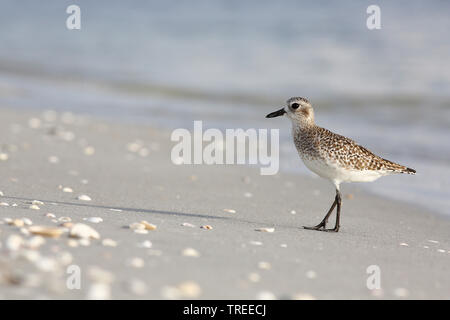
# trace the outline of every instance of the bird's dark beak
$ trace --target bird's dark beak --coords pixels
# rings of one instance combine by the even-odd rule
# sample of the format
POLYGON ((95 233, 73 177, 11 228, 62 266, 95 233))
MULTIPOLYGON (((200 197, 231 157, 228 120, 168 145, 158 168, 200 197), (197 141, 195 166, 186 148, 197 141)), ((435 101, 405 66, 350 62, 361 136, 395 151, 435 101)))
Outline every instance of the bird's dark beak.
POLYGON ((278 110, 267 115, 266 114, 266 118, 271 118, 281 116, 285 114, 287 112, 283 109, 285 108, 282 108, 278 110))

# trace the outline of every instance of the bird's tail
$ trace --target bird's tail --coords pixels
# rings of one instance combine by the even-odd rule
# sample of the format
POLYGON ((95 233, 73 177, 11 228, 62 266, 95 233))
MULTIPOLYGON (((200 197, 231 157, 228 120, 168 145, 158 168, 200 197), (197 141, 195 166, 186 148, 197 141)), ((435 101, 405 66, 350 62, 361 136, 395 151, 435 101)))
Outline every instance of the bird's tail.
POLYGON ((385 160, 386 164, 385 163, 386 170, 391 171, 397 173, 403 173, 412 174, 416 174, 416 170, 393 162, 385 159, 382 160, 385 160))
POLYGON ((416 170, 415 170, 411 168, 408 168, 408 166, 404 172, 405 173, 412 174, 416 174, 416 170))

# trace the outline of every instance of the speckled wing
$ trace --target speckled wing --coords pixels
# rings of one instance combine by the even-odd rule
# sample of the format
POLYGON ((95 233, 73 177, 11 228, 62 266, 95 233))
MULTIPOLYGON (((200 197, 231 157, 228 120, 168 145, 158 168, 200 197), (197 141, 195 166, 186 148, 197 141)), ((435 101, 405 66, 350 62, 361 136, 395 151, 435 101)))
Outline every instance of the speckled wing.
POLYGON ((382 158, 376 155, 369 150, 359 145, 354 141, 346 137, 334 133, 324 128, 317 128, 319 131, 317 137, 316 148, 318 146, 320 157, 329 161, 336 162, 342 167, 346 169, 363 171, 364 170, 379 171, 397 173, 401 173, 416 174, 415 170, 382 158))

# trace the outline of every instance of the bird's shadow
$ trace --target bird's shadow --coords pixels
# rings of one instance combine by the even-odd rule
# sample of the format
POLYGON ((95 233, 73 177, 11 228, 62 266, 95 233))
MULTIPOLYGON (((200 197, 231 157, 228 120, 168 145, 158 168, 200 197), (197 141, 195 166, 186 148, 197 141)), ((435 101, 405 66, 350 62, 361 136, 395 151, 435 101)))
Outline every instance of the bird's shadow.
MULTIPOLYGON (((69 202, 40 199, 39 201, 46 203, 52 203, 69 206, 81 207, 85 207, 99 209, 114 210, 118 210, 126 212, 145 213, 178 216, 194 217, 198 218, 219 219, 230 219, 226 217, 214 216, 204 214, 194 213, 188 213, 171 211, 151 209, 146 209, 132 208, 117 206, 111 206, 90 204, 69 202)), ((38 199, 34 199, 22 197, 18 197, 6 196, 2 198, 8 199, 19 200, 29 202, 34 201, 38 199)))
MULTIPOLYGON (((217 220, 232 221, 262 226, 260 225, 272 226, 290 229, 294 229, 298 230, 300 226, 284 225, 273 223, 248 220, 235 217, 231 217, 217 216, 199 213, 191 213, 171 211, 154 209, 147 209, 133 208, 117 206, 113 206, 90 204, 70 202, 56 201, 52 200, 38 199, 45 203, 52 203, 69 206, 82 207, 111 210, 120 210, 124 212, 145 213, 152 214, 188 217, 193 218, 212 219, 217 220)), ((20 197, 5 196, 1 198, 10 199, 19 201, 30 202, 37 200, 36 198, 30 199, 32 198, 20 197)))

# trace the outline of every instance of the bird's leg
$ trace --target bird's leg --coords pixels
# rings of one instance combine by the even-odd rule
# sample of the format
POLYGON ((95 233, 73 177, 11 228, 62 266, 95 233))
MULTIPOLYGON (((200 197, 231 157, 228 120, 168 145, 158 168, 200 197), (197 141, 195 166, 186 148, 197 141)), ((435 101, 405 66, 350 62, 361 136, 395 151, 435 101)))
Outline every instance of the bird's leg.
POLYGON ((332 229, 326 229, 326 231, 333 232, 338 232, 340 227, 340 213, 342 200, 341 199, 341 195, 339 190, 336 190, 336 195, 335 202, 337 203, 337 207, 336 220, 335 227, 332 229))
POLYGON ((304 229, 313 230, 325 230, 326 224, 328 220, 329 217, 338 203, 337 200, 338 199, 336 195, 334 202, 324 218, 323 219, 319 224, 313 227, 309 227, 305 226, 303 227, 304 229))

